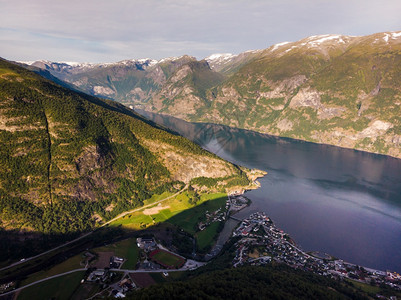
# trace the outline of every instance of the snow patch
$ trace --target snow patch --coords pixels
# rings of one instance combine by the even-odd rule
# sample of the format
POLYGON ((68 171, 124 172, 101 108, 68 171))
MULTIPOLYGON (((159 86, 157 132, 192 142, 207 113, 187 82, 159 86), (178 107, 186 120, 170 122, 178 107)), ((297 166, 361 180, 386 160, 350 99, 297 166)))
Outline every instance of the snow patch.
POLYGON ((256 50, 248 50, 242 53, 259 53, 263 51, 263 49, 258 49, 256 50))
POLYGON ((273 49, 272 47, 271 51, 275 51, 276 50, 280 47, 284 45, 289 44, 289 42, 283 42, 273 45, 273 49))
POLYGON ((393 32, 391 33, 392 39, 398 39, 396 38, 401 37, 401 31, 399 32, 393 32))
POLYGON ((392 32, 388 33, 384 33, 383 40, 387 43, 388 43, 390 39, 399 39, 397 38, 401 37, 401 32, 392 32))
POLYGON ((319 45, 328 41, 337 40, 335 41, 341 43, 345 44, 345 42, 342 37, 343 36, 337 35, 320 35, 316 36, 312 36, 308 38, 307 37, 308 43, 309 45, 313 47, 319 46, 319 45))
POLYGON ((234 58, 237 56, 230 53, 216 53, 218 54, 213 54, 205 58, 205 59, 208 63, 212 69, 218 66, 223 65, 229 62, 234 58))
POLYGON ((292 47, 284 51, 286 53, 287 53, 292 50, 298 47, 296 46, 292 46, 292 47))
POLYGON ((89 63, 73 62, 70 62, 62 61, 60 62, 58 63, 60 63, 69 65, 73 67, 77 67, 85 65, 92 65, 89 63))
POLYGON ((149 63, 148 65, 151 66, 155 65, 159 62, 156 60, 154 60, 152 59, 149 63))
POLYGON ((37 61, 15 61, 18 63, 26 64, 27 65, 31 65, 37 61))
POLYGON ((183 56, 176 57, 172 57, 164 58, 158 61, 158 63, 160 63, 168 61, 175 61, 180 59, 186 55, 181 55, 183 56))
POLYGON ((220 60, 227 60, 232 58, 236 55, 234 55, 230 53, 215 53, 217 54, 213 54, 205 58, 205 60, 209 61, 220 60))

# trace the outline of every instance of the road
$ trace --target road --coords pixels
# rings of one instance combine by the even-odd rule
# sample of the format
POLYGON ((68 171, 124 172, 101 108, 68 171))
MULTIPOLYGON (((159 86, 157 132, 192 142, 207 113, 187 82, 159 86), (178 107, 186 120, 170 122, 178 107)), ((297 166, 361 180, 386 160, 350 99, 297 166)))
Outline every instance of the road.
MULTIPOLYGON (((109 270, 115 272, 134 273, 156 273, 171 272, 184 271, 193 270, 199 268, 207 263, 192 260, 188 259, 186 263, 182 268, 178 269, 166 269, 148 270, 142 269, 138 270, 124 269, 111 269, 109 270)), ((76 269, 63 273, 55 275, 39 280, 16 289, 2 294, 0 294, 0 298, 4 296, 12 294, 17 292, 23 289, 40 283, 49 280, 66 275, 76 272, 84 271, 88 270, 85 268, 79 268, 81 269, 76 269)))
POLYGON ((22 287, 16 289, 6 293, 0 294, 0 298, 4 296, 9 295, 13 293, 15 293, 23 289, 37 284, 48 280, 66 275, 73 273, 82 271, 86 271, 85 267, 81 269, 77 269, 69 271, 64 273, 51 276, 34 282, 26 285, 22 287))
POLYGON ((141 207, 128 211, 125 212, 112 219, 100 226, 100 228, 105 226, 127 215, 141 210, 155 205, 161 203, 174 197, 178 195, 188 188, 188 183, 185 187, 176 193, 168 197, 163 199, 141 207))
MULTIPOLYGON (((74 243, 92 234, 96 229, 81 236, 73 240, 51 249, 29 258, 24 259, 23 261, 19 261, 5 267, 1 268, 0 267, 0 271, 2 271, 18 265, 23 264, 29 261, 37 258, 52 252, 66 246, 74 243)), ((110 223, 115 221, 127 215, 158 204, 170 199, 176 196, 181 193, 188 188, 188 183, 185 187, 176 193, 170 196, 163 199, 147 205, 128 211, 121 214, 105 223, 99 227, 100 229, 101 228, 110 224, 110 223)))

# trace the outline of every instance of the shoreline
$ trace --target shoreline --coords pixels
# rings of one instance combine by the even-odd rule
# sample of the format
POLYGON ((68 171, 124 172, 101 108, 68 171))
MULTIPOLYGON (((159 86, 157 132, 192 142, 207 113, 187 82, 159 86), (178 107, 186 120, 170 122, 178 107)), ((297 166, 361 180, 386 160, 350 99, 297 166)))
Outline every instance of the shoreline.
MULTIPOLYGON (((132 109, 131 107, 125 105, 125 106, 141 116, 149 119, 148 114, 159 115, 163 117, 173 118, 186 123, 195 124, 205 125, 210 124, 210 125, 223 126, 232 129, 241 130, 250 132, 270 137, 272 137, 295 142, 306 143, 311 143, 311 144, 327 146, 339 148, 349 150, 357 151, 372 155, 382 156, 391 158, 401 160, 401 156, 399 157, 387 154, 379 153, 357 148, 354 148, 327 143, 310 141, 291 137, 282 136, 274 134, 259 131, 252 129, 236 127, 220 123, 206 122, 202 122, 190 121, 185 119, 181 119, 172 115, 167 114, 163 113, 158 113, 145 110, 141 108, 136 108, 134 105, 132 109)), ((166 127, 166 125, 161 125, 166 127)), ((150 120, 154 122, 156 121, 150 120)))
MULTIPOLYGON (((232 237, 236 237, 240 238, 234 246, 237 247, 236 256, 233 261, 233 266, 244 265, 248 264, 255 265, 263 265, 269 262, 274 261, 285 264, 296 269, 301 269, 307 271, 311 271, 316 274, 323 276, 328 276, 340 278, 345 278, 358 281, 367 284, 374 282, 376 286, 383 284, 396 289, 401 290, 401 275, 393 271, 384 271, 347 262, 340 258, 336 258, 332 256, 323 258, 314 256, 317 252, 308 253, 301 249, 287 233, 275 226, 274 222, 264 212, 256 212, 243 219, 240 225, 234 231, 232 237), (251 257, 250 254, 251 249, 259 249, 262 248, 266 249, 262 256, 257 251, 258 258, 251 257)), ((330 256, 326 252, 325 256, 330 256)))
POLYGON ((238 186, 231 188, 226 189, 226 192, 228 197, 232 196, 243 195, 248 191, 259 189, 261 186, 260 182, 257 179, 265 177, 268 173, 268 172, 263 170, 257 169, 248 169, 244 167, 239 167, 246 173, 247 179, 252 182, 249 185, 245 186, 238 186))

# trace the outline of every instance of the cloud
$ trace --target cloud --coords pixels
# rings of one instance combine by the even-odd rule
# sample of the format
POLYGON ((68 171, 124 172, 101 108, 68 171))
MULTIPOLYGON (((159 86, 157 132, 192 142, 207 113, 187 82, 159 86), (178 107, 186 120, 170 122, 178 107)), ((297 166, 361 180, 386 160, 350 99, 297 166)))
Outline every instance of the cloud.
POLYGON ((231 52, 236 53, 250 49, 266 48, 272 44, 287 40, 293 41, 313 34, 334 33, 360 35, 389 30, 401 29, 401 18, 397 15, 401 8, 401 2, 393 0, 374 1, 350 0, 327 1, 323 0, 255 0, 251 1, 235 0, 137 0, 133 1, 119 0, 112 1, 98 0, 61 0, 57 1, 41 0, 0 0, 0 12, 1 26, 0 31, 1 51, 0 55, 10 59, 25 59, 29 60, 42 58, 60 60, 99 61, 142 57, 161 58, 167 56, 175 56, 186 53, 201 58, 215 52, 231 52))

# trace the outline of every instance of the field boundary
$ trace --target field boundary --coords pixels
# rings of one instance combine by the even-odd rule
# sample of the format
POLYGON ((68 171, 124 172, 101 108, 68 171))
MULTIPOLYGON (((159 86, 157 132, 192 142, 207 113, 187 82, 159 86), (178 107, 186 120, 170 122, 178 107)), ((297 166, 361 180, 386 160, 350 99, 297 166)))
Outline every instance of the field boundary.
POLYGON ((184 259, 181 257, 168 251, 161 249, 156 249, 149 253, 149 258, 151 259, 162 266, 168 269, 178 269, 182 267, 185 263, 185 259, 184 259), (162 261, 162 259, 158 259, 158 258, 154 256, 157 256, 162 253, 164 253, 170 256, 172 256, 176 258, 178 262, 172 265, 162 261))

